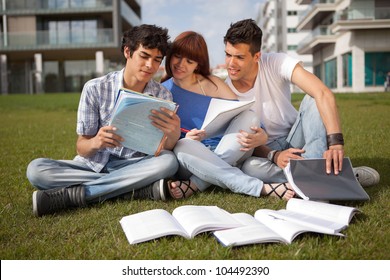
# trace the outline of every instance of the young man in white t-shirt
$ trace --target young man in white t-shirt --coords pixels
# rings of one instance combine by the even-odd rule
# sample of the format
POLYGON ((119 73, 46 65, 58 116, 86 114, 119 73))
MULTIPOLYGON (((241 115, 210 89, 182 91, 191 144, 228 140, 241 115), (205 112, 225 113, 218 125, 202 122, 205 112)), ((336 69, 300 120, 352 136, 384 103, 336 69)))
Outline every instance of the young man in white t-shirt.
MULTIPOLYGON (((283 169, 291 159, 326 157, 326 170, 329 174, 333 167, 335 174, 341 172, 344 153, 344 142, 334 95, 317 77, 304 69, 299 61, 284 54, 261 54, 262 31, 253 20, 249 19, 232 24, 224 37, 227 69, 229 76, 226 81, 240 100, 257 100, 247 117, 240 117, 233 121, 221 141, 215 152, 210 151, 201 142, 182 138, 173 149, 179 162, 179 174, 183 179, 180 183, 168 184, 169 188, 179 188, 183 194, 175 199, 188 197, 198 190, 202 191, 212 184, 229 189, 234 192, 257 196, 269 195, 288 200, 295 195, 283 173, 283 169), (302 102, 298 113, 292 105, 290 87, 292 82, 307 93, 302 102), (235 145, 239 146, 238 151, 251 153, 254 149, 253 156, 246 159, 243 163, 238 162, 246 156, 237 153, 235 145), (264 133, 268 134, 268 140, 264 143, 264 133)), ((354 168, 360 183, 364 186, 372 185, 379 182, 379 175, 374 169, 367 167, 354 168)))
MULTIPOLYGON (((268 135, 267 145, 258 146, 256 135, 258 131, 240 138, 240 144, 247 149, 255 148, 253 156, 246 160, 241 169, 247 174, 260 179, 265 182, 287 182, 282 169, 286 166, 290 159, 311 158, 326 158, 326 172, 331 174, 331 168, 337 175, 342 169, 342 162, 344 155, 344 141, 334 94, 314 75, 303 68, 298 60, 281 53, 261 53, 262 32, 253 19, 247 19, 232 24, 224 37, 227 70, 229 76, 226 81, 230 87, 240 99, 255 99, 256 103, 252 109, 256 112, 264 129, 268 135), (290 86, 291 82, 307 93, 302 101, 298 113, 291 103, 291 95, 290 86)), ((355 168, 355 172, 361 184, 365 186, 379 183, 379 174, 371 168, 365 167, 355 168)))

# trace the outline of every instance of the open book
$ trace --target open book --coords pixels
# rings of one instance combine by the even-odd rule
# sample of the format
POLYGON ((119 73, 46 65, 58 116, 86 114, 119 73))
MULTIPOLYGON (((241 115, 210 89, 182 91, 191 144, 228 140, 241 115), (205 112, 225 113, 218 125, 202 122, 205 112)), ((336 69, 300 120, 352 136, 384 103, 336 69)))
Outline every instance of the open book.
POLYGON ((287 179, 297 195, 306 200, 368 200, 369 196, 368 195, 359 183, 354 175, 351 162, 349 158, 344 158, 342 170, 338 175, 334 175, 333 170, 331 174, 327 175, 325 167, 325 159, 312 159, 290 160, 290 162, 284 170, 287 179))
POLYGON ((344 235, 340 232, 347 227, 354 214, 358 212, 356 208, 292 198, 288 202, 285 210, 273 210, 263 209, 257 210, 254 216, 244 213, 231 214, 242 222, 243 226, 231 229, 216 231, 214 233, 215 237, 225 246, 239 246, 258 243, 262 243, 279 242, 289 244, 299 235, 306 232, 310 232, 340 236, 344 235))
POLYGON ((134 244, 147 241, 169 235, 179 235, 188 238, 192 238, 196 235, 203 232, 231 228, 241 226, 240 222, 234 219, 232 215, 226 211, 216 206, 195 206, 189 205, 176 208, 171 214, 165 210, 159 209, 150 210, 123 217, 120 221, 120 223, 130 244, 134 244))
POLYGON ((245 101, 229 100, 216 98, 212 98, 198 94, 189 92, 185 93, 179 93, 173 94, 174 101, 179 105, 177 113, 181 120, 182 130, 187 131, 195 128, 200 129, 204 129, 208 138, 222 135, 227 128, 231 120, 239 114, 253 106, 254 101, 245 101))
POLYGON ((153 154, 157 156, 163 148, 166 138, 163 132, 157 128, 153 126, 149 117, 152 109, 159 111, 162 106, 173 111, 177 110, 175 102, 154 97, 144 94, 125 89, 120 89, 113 112, 110 125, 115 126, 117 129, 116 133, 126 140, 122 143, 123 146, 146 154, 153 154))

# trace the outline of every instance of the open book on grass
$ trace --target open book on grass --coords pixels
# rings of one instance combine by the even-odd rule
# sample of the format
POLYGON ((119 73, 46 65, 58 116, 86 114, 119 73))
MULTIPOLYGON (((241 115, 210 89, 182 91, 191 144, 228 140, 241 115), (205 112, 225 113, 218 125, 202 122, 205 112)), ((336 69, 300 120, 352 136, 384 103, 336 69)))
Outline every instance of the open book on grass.
POLYGON ((352 207, 342 206, 293 198, 288 201, 286 209, 280 210, 275 210, 261 209, 257 210, 254 216, 244 213, 233 214, 236 219, 240 220, 243 226, 231 229, 216 231, 214 233, 215 237, 225 246, 239 246, 258 243, 265 243, 278 242, 290 244, 298 235, 306 232, 310 232, 340 236, 344 235, 340 232, 348 226, 352 217, 358 210, 352 207))
POLYGON ((169 235, 179 235, 188 238, 192 238, 199 233, 242 226, 230 213, 216 206, 195 206, 189 205, 187 206, 181 206, 175 209, 171 214, 165 210, 159 209, 150 210, 123 217, 120 221, 121 225, 130 244, 134 244, 147 241, 169 235))
POLYGON ((187 131, 195 128, 200 129, 204 129, 206 132, 207 138, 218 136, 223 134, 227 128, 231 120, 239 114, 253 106, 254 101, 242 101, 221 99, 188 92, 183 93, 178 92, 173 94, 173 99, 179 106, 177 112, 181 120, 182 130, 187 131))
POLYGON ((284 172, 288 181, 296 193, 302 198, 306 200, 368 200, 369 196, 368 195, 359 183, 354 175, 351 162, 349 158, 344 158, 342 170, 338 175, 334 175, 333 170, 331 174, 326 174, 325 163, 325 159, 321 158, 322 159, 312 159, 290 160, 290 162, 284 170, 284 172))
POLYGON ((120 89, 113 112, 110 125, 117 127, 116 133, 126 140, 122 144, 123 146, 146 154, 158 155, 163 148, 166 138, 163 132, 157 128, 153 126, 149 117, 152 109, 160 111, 161 106, 173 111, 177 110, 175 102, 154 97, 144 94, 125 89, 120 89))

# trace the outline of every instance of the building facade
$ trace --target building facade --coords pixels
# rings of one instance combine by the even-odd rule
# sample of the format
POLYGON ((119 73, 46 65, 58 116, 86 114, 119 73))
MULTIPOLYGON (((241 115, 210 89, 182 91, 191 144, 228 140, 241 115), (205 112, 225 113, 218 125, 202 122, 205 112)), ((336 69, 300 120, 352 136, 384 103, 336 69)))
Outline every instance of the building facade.
MULTIPOLYGON (((312 53, 302 54, 297 54, 298 43, 310 34, 310 30, 298 32, 296 27, 298 23, 298 13, 308 8, 307 5, 298 5, 295 1, 277 0, 267 0, 261 8, 257 20, 258 24, 262 29, 263 33, 262 52, 279 52, 286 53, 291 56, 299 59, 306 70, 313 72, 312 59, 312 53)), ((298 91, 300 90, 292 85, 292 91, 298 91)))
POLYGON ((85 82, 90 79, 101 75, 110 71, 120 69, 124 64, 124 58, 120 51, 120 39, 123 32, 133 26, 141 24, 141 0, 0 0, 0 94, 19 93, 80 92, 85 82))
POLYGON ((313 61, 314 73, 330 88, 336 92, 364 92, 383 91, 386 73, 390 71, 390 1, 386 0, 296 0, 296 4, 308 5, 306 9, 298 14, 298 31, 310 31, 309 35, 298 44, 297 53, 302 54, 313 54, 313 61))

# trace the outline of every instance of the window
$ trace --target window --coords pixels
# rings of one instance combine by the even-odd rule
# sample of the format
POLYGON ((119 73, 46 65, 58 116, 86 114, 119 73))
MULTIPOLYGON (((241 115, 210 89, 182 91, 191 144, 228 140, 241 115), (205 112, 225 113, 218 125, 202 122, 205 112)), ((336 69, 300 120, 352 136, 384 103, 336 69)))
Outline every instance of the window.
POLYGON ((79 21, 72 21, 71 24, 71 42, 74 43, 92 43, 97 41, 97 24, 96 20, 81 20, 79 21))
POLYGON ((297 33, 297 32, 296 28, 288 28, 287 31, 289 33, 297 33))
POLYGON ((95 20, 74 20, 70 21, 50 21, 48 25, 49 27, 49 32, 50 44, 71 44, 92 43, 97 42, 98 38, 97 21, 95 20))
POLYGON ((61 86, 59 68, 59 63, 56 61, 45 61, 43 67, 43 71, 44 91, 47 92, 60 92, 64 90, 61 86))
POLYGON ((337 86, 337 63, 336 59, 332 59, 332 60, 325 62, 325 84, 330 88, 336 88, 337 86))
POLYGON ((50 8, 57 9, 64 8, 68 8, 69 5, 67 0, 51 0, 53 1, 48 1, 48 7, 50 8))
POLYGON ((297 15, 297 11, 288 11, 287 14, 289 16, 296 16, 297 15))
POLYGON ((69 44, 70 40, 70 22, 68 21, 60 21, 58 22, 57 23, 57 33, 58 43, 61 44, 69 44))
POLYGON ((390 52, 379 52, 375 53, 365 53, 365 86, 383 86, 387 72, 390 71, 390 52))
POLYGON ((54 9, 65 9, 69 8, 86 7, 95 7, 97 4, 97 0, 46 0, 47 4, 46 4, 49 8, 54 9))
POLYGON ((342 70, 343 82, 343 86, 347 87, 351 87, 352 85, 352 55, 351 53, 347 53, 343 55, 342 56, 342 65, 343 69, 342 70))
POLYGON ((94 60, 83 60, 77 61, 69 60, 64 62, 65 82, 65 92, 80 92, 82 89, 84 84, 89 80, 95 77, 96 63, 94 60))
POLYGON ((83 41, 84 36, 83 27, 83 21, 77 21, 77 20, 71 22, 71 42, 74 43, 82 43, 83 41))
POLYGON ((316 75, 320 80, 322 79, 321 74, 321 64, 314 66, 314 75, 316 75))
POLYGON ((289 50, 295 50, 299 47, 296 45, 288 45, 287 48, 289 50))

